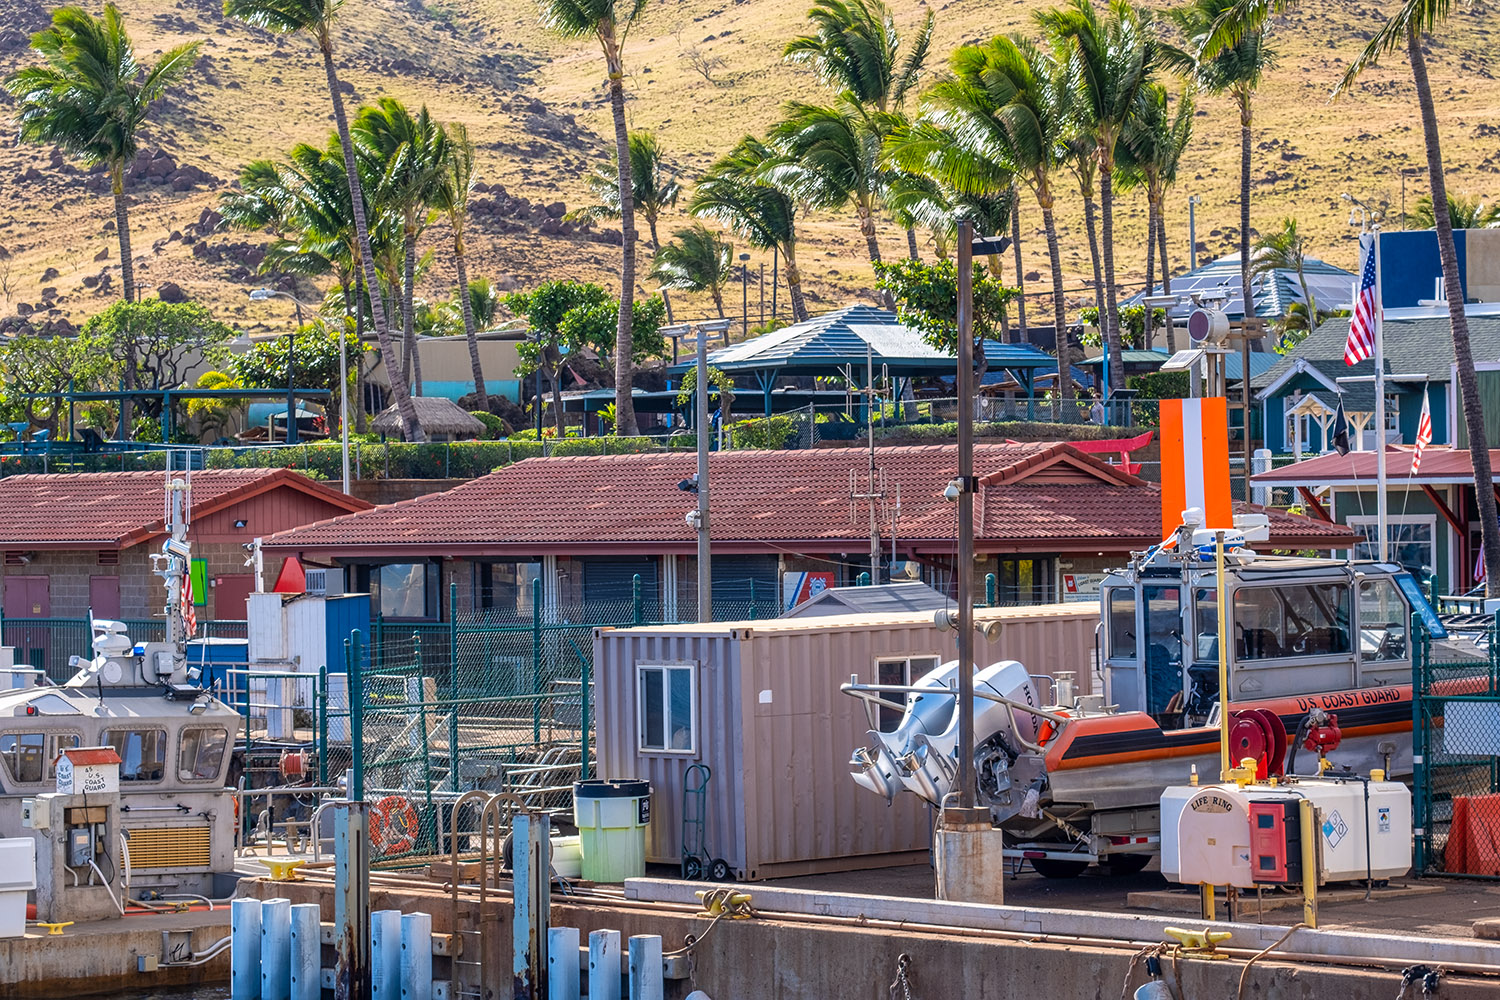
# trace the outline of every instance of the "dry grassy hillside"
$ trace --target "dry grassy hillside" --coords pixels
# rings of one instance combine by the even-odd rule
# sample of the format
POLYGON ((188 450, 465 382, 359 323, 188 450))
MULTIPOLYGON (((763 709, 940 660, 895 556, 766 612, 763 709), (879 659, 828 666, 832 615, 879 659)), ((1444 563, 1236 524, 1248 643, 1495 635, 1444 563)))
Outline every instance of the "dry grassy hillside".
MULTIPOLYGON (((256 236, 199 233, 196 224, 247 159, 277 155, 297 140, 322 141, 333 122, 321 67, 310 41, 277 37, 224 19, 215 0, 119 0, 143 60, 188 38, 206 38, 205 56, 189 84, 174 92, 143 144, 173 157, 152 172, 172 179, 132 184, 133 233, 143 290, 171 282, 247 329, 285 328, 285 303, 249 303, 256 236)), ((532 0, 440 0, 429 5, 349 0, 342 14, 339 57, 351 107, 387 93, 467 124, 480 146, 482 179, 534 204, 580 203, 586 168, 606 156, 610 127, 600 55, 592 41, 562 42, 539 28, 532 0)), ((1357 94, 1330 105, 1329 88, 1393 4, 1308 0, 1275 27, 1280 62, 1258 96, 1253 219, 1263 228, 1292 213, 1311 234, 1319 256, 1349 267, 1355 251, 1339 192, 1387 198, 1399 212, 1404 170, 1407 206, 1425 191, 1420 129, 1404 62, 1370 71, 1357 94)), ((741 134, 766 128, 787 98, 819 99, 822 91, 809 69, 782 64, 779 50, 802 26, 807 0, 654 0, 627 49, 631 126, 655 130, 687 181, 741 134)), ((100 279, 117 257, 107 193, 45 148, 17 146, 7 124, 0 166, 0 317, 42 306, 37 318, 80 322, 116 295, 118 285, 100 279)), ((1491 60, 1500 13, 1484 2, 1456 8, 1429 54, 1453 191, 1500 197, 1496 83, 1491 60)), ((1210 257, 1232 249, 1237 238, 1238 121, 1225 99, 1205 98, 1182 180, 1169 205, 1170 250, 1179 268, 1187 255, 1186 196, 1200 193, 1198 236, 1210 257)), ((616 281, 618 249, 596 237, 541 233, 540 215, 477 215, 471 272, 527 284, 546 276, 616 281)), ((814 309, 868 294, 869 270, 852 216, 809 219, 800 255, 814 309)), ((936 74, 956 43, 1027 27, 1038 0, 952 0, 937 6, 937 36, 929 69, 936 74)), ((35 0, 0 0, 0 72, 28 61, 27 37, 47 16, 35 0)), ((1144 201, 1128 195, 1116 220, 1122 282, 1143 277, 1144 201)), ((1088 264, 1077 198, 1060 202, 1069 289, 1077 289, 1088 264)), ((433 226, 426 239, 439 253, 425 292, 444 295, 453 280, 442 226, 433 226)), ((880 236, 887 254, 904 253, 904 235, 887 223, 880 236)), ((1042 271, 1046 249, 1039 238, 1026 241, 1028 270, 1042 271)), ((897 3, 900 24, 914 26, 929 4, 897 3)), ((663 236, 686 219, 679 213, 665 221, 663 236)))

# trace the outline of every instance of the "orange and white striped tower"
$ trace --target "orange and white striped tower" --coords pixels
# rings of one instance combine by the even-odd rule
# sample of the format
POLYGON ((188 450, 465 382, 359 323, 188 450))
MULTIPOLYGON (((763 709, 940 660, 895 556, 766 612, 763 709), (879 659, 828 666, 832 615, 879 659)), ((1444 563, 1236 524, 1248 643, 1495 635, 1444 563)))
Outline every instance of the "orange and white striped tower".
POLYGON ((1182 523, 1183 511, 1196 507, 1203 511, 1203 528, 1232 530, 1233 524, 1230 491, 1227 401, 1224 397, 1160 400, 1162 537, 1169 537, 1182 523))

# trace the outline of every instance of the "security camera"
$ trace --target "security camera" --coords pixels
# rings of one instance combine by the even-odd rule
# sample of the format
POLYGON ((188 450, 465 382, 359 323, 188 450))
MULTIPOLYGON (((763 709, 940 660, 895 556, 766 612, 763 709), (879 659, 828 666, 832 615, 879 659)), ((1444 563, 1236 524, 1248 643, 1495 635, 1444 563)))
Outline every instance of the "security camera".
POLYGON ((679 490, 695 494, 699 492, 699 478, 696 473, 688 478, 679 481, 678 486, 679 490))
POLYGON ((191 547, 187 542, 174 538, 170 538, 163 544, 163 550, 166 554, 183 559, 187 559, 191 557, 191 547))
POLYGON ((700 515, 698 510, 695 508, 689 510, 685 515, 684 519, 686 524, 690 527, 696 530, 699 526, 700 522, 700 515))
POLYGON ((958 479, 953 479, 946 487, 943 494, 946 499, 952 502, 956 502, 963 492, 962 482, 958 479))

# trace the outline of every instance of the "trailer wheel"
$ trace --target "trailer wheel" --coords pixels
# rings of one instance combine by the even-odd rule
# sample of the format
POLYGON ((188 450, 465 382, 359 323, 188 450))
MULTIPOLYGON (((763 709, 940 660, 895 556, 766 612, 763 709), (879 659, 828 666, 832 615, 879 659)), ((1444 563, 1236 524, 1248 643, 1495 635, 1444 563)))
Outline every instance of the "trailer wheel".
POLYGON ((1108 856, 1101 862, 1110 876, 1121 877, 1137 874, 1145 869, 1150 862, 1152 855, 1144 854, 1121 854, 1108 856))
POLYGON ((1089 867, 1089 861, 1072 861, 1050 858, 1034 858, 1030 860, 1033 868, 1041 877, 1049 879, 1069 879, 1078 877, 1089 867))

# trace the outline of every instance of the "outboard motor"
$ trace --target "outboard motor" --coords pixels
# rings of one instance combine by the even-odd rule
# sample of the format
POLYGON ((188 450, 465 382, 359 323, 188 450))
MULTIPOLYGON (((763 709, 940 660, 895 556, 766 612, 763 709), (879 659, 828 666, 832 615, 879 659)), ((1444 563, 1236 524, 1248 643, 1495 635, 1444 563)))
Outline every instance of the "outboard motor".
MULTIPOLYGON (((851 775, 857 783, 890 799, 902 788, 937 806, 952 789, 958 771, 957 752, 959 718, 955 693, 958 661, 949 661, 921 678, 912 686, 929 690, 909 693, 903 719, 892 733, 869 731, 870 745, 856 750, 851 761, 851 775)), ((1022 705, 1040 708, 1035 689, 1022 663, 1008 660, 993 664, 975 673, 973 710, 975 747, 998 741, 1013 748, 1037 739, 1038 717, 982 696, 983 692, 1022 705)))

